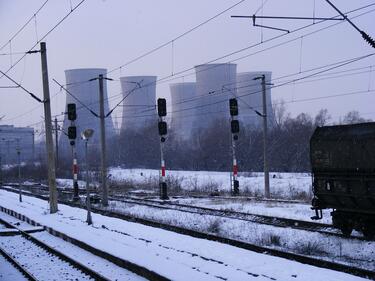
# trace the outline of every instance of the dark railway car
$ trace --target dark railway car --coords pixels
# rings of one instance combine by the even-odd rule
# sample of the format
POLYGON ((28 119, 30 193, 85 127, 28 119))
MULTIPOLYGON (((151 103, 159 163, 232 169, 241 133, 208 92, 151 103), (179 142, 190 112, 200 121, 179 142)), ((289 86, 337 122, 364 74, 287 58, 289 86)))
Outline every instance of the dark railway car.
POLYGON ((345 125, 318 127, 313 134, 310 141, 310 156, 312 169, 314 197, 312 203, 312 208, 317 213, 312 219, 322 219, 322 209, 334 209, 331 213, 332 217, 333 225, 341 230, 343 234, 350 235, 353 229, 361 231, 365 237, 372 238, 375 236, 375 122, 350 125, 345 125))

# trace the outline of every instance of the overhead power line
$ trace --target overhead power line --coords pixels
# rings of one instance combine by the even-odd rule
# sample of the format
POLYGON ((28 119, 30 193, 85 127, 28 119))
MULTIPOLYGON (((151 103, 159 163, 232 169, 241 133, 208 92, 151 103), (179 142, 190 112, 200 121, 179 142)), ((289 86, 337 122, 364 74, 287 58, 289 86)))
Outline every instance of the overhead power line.
POLYGON ((204 21, 186 31, 172 39, 139 56, 107 72, 107 74, 111 73, 114 71, 118 70, 135 62, 159 50, 171 44, 192 32, 196 30, 202 26, 206 24, 220 16, 237 6, 246 1, 247 0, 241 0, 230 6, 224 10, 218 13, 204 21))
POLYGON ((73 98, 81 105, 94 115, 94 116, 99 118, 99 115, 94 111, 90 108, 84 103, 73 94, 61 84, 55 79, 52 80, 62 89, 73 98))
POLYGON ((44 101, 42 100, 30 91, 25 88, 20 84, 13 79, 5 73, 4 72, 0 70, 0 73, 15 84, 17 85, 17 88, 20 88, 27 93, 33 98, 39 102, 42 103, 44 103, 44 101))
POLYGON ((43 8, 47 3, 50 0, 46 0, 34 14, 33 12, 33 14, 20 29, 18 29, 10 39, 0 47, 0 51, 1 50, 7 46, 11 41, 21 33, 24 29, 35 17, 43 8))
POLYGON ((333 8, 347 21, 359 32, 364 40, 370 45, 374 48, 375 48, 375 43, 374 39, 369 36, 366 32, 362 30, 356 25, 344 14, 329 0, 326 0, 327 3, 333 8))
MULTIPOLYGON (((33 52, 33 49, 42 41, 53 31, 63 22, 79 7, 87 0, 82 0, 75 6, 62 18, 48 31, 33 45, 27 53, 26 53, 13 64, 9 67, 5 73, 6 74, 17 65, 20 61, 24 59, 27 54, 28 53, 33 52)), ((0 79, 4 77, 4 75, 0 77, 0 79)))

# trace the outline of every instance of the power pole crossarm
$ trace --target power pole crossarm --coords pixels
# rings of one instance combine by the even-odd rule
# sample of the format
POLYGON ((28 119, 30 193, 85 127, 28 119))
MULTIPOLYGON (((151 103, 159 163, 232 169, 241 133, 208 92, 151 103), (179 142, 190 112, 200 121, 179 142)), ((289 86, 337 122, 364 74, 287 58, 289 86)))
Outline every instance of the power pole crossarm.
POLYGON ((329 0, 326 0, 327 3, 335 10, 347 21, 359 32, 364 40, 370 45, 374 48, 375 48, 375 43, 374 39, 369 36, 366 32, 362 30, 358 27, 343 13, 329 0))
POLYGON ((52 122, 50 100, 49 83, 48 74, 47 61, 46 46, 45 42, 41 42, 40 45, 42 73, 43 87, 44 102, 45 126, 46 144, 47 156, 48 178, 49 188, 49 194, 50 214, 55 213, 58 211, 56 182, 55 157, 53 149, 52 126, 52 122))

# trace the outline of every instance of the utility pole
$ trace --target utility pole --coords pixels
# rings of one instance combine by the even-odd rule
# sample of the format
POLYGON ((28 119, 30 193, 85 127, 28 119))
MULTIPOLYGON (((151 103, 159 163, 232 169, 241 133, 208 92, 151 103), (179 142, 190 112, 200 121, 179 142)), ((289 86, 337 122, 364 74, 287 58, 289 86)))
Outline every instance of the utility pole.
POLYGON ((58 126, 57 119, 56 116, 54 120, 55 130, 55 141, 56 157, 56 170, 58 170, 59 156, 58 139, 58 126))
POLYGON ((50 99, 49 84, 47 62, 46 45, 45 41, 40 43, 41 61, 42 72, 43 88, 44 106, 45 122, 46 144, 47 156, 48 178, 49 190, 49 194, 50 214, 58 212, 57 196, 56 179, 55 160, 53 148, 52 127, 51 109, 50 104, 50 99))
POLYGON ((263 141, 264 167, 264 174, 265 192, 265 196, 266 198, 270 198, 270 193, 269 174, 268 157, 267 153, 268 145, 268 118, 267 111, 266 90, 266 85, 265 76, 264 73, 261 77, 262 90, 263 100, 263 141))
POLYGON ((102 205, 104 206, 108 206, 108 200, 107 179, 106 154, 106 147, 105 126, 104 104, 104 96, 103 81, 104 77, 101 73, 99 76, 99 91, 100 113, 100 127, 101 151, 101 173, 102 195, 102 205))
POLYGON ((253 80, 257 80, 261 79, 262 92, 263 106, 263 113, 261 116, 263 119, 263 147, 264 169, 264 178, 265 194, 265 198, 270 198, 270 192, 269 175, 268 158, 267 154, 268 142, 268 119, 267 110, 266 89, 266 81, 265 76, 264 74, 259 77, 254 78, 253 80))

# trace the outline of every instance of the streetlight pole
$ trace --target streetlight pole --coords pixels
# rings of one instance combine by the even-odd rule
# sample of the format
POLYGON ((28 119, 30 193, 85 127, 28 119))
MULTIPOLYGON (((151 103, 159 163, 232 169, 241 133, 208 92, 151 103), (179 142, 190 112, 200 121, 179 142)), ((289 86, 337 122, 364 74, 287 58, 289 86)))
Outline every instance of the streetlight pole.
POLYGON ((82 140, 83 138, 85 142, 85 152, 86 172, 86 202, 87 214, 87 218, 86 222, 90 225, 94 222, 92 222, 91 209, 90 195, 89 190, 89 170, 88 151, 88 142, 89 140, 92 136, 94 132, 95 131, 91 129, 87 129, 81 133, 82 140))

